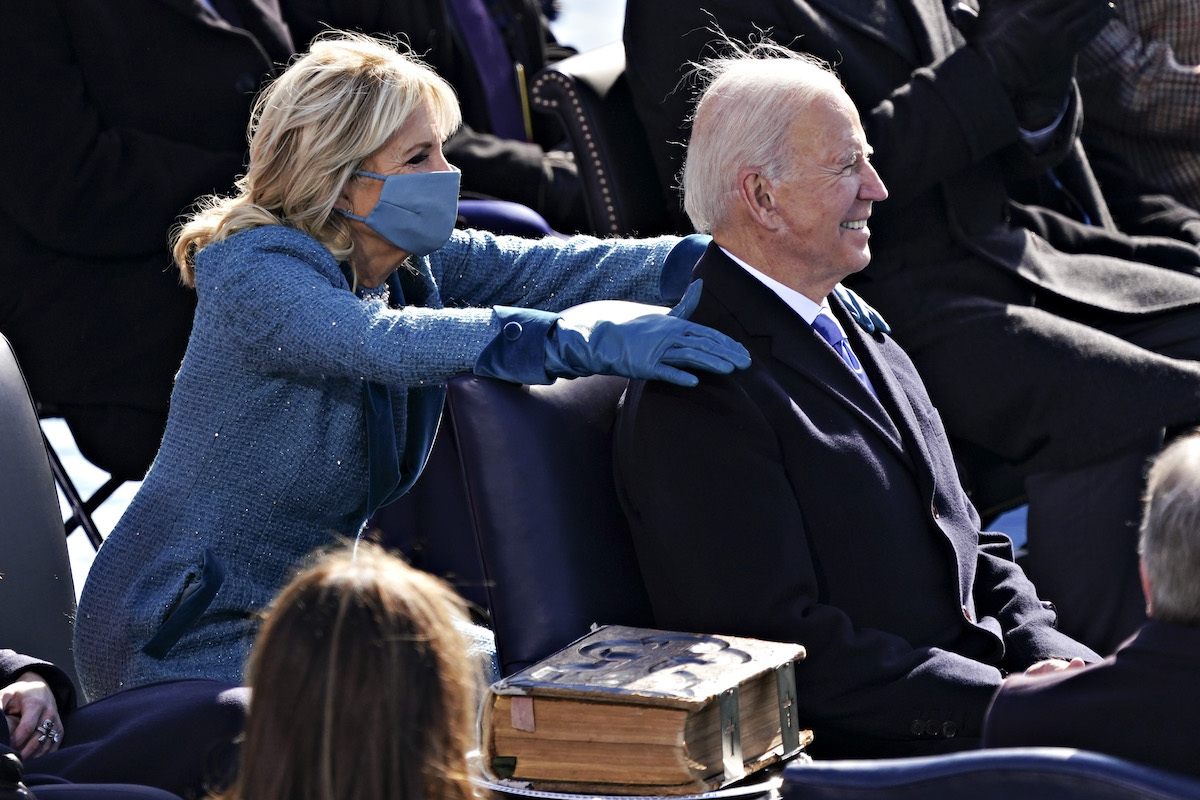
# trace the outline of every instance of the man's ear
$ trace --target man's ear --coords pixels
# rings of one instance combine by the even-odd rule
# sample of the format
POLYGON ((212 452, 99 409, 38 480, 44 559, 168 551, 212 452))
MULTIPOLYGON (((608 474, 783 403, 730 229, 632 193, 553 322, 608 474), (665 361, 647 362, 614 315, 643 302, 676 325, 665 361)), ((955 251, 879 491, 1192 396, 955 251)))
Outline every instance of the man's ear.
POLYGON ((773 184, 758 171, 745 170, 740 173, 737 191, 739 201, 753 220, 769 230, 774 230, 778 227, 773 184))

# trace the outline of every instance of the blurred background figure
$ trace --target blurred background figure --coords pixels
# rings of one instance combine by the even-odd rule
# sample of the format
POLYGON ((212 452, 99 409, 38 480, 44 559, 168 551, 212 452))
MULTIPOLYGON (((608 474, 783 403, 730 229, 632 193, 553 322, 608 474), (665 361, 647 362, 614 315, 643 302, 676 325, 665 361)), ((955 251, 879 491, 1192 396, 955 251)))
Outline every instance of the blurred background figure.
POLYGON ((1084 135, 1087 145, 1115 152, 1128 161, 1137 176, 1149 185, 1158 185, 1184 203, 1200 209, 1200 3, 1159 0, 1124 0, 1116 5, 1116 17, 1079 53, 1078 80, 1086 108, 1084 135))
POLYGON ((1077 78, 1086 111, 1082 138, 1115 217, 1126 229, 1170 235, 1182 228, 1194 243, 1200 242, 1200 131, 1200 3, 1169 0, 1124 0, 1116 5, 1116 17, 1080 52, 1077 78), (1159 190, 1187 208, 1182 208, 1160 196, 1153 205, 1138 196, 1159 190))
POLYGON ((1013 676, 999 689, 985 721, 984 746, 1061 746, 1090 750, 1200 777, 1200 763, 1195 756, 1195 743, 1200 732, 1200 687, 1195 678, 1200 666, 1200 435, 1194 433, 1179 439, 1163 451, 1150 471, 1145 509, 1140 528, 1141 577, 1149 620, 1110 657, 1090 666, 1037 677, 1013 676))
POLYGON ((194 293, 181 285, 171 263, 167 239, 174 220, 202 193, 228 190, 243 167, 250 106, 259 85, 294 49, 275 0, 92 0, 88 2, 47 1, 13 6, 0 38, 0 103, 21 115, 0 128, 0 144, 9 155, 0 169, 0 329, 12 342, 42 414, 65 417, 84 457, 108 472, 136 480, 144 474, 160 442, 172 383, 193 321, 194 293))

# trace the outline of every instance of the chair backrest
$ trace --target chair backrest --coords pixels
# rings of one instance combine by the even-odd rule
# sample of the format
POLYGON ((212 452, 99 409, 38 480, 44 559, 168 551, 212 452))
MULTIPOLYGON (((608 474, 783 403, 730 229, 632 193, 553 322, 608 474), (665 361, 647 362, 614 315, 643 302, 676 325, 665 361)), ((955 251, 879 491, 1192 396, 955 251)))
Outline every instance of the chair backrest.
POLYGON ((816 761, 789 765, 784 772, 782 800, 869 800, 873 798, 892 800, 919 800, 965 796, 975 800, 1132 800, 1158 800, 1200 798, 1200 780, 1133 763, 1107 755, 1068 748, 1030 747, 1022 748, 974 750, 938 756, 912 758, 816 761))
POLYGON ((509 674, 552 653, 588 632, 592 624, 654 625, 629 531, 615 493, 612 470, 611 435, 617 404, 627 382, 621 378, 597 376, 532 387, 468 376, 453 379, 448 385, 447 422, 453 427, 466 501, 478 546, 502 674, 509 674))
POLYGON ((444 415, 427 462, 419 479, 410 491, 395 502, 379 509, 368 524, 368 531, 381 545, 399 552, 413 566, 443 578, 465 599, 478 609, 487 610, 488 602, 483 567, 479 556, 472 516, 469 511, 463 481, 461 460, 453 427, 444 415))
POLYGON ((636 113, 631 92, 625 78, 625 56, 623 44, 616 42, 569 57, 549 66, 535 76, 530 93, 533 107, 558 117, 566 131, 576 157, 592 232, 598 235, 653 235, 671 230, 665 203, 645 131, 636 113))
POLYGON ((62 518, 51 472, 45 442, 25 379, 8 340, 0 335, 0 610, 0 646, 53 662, 74 679, 75 673, 71 644, 75 594, 62 518))

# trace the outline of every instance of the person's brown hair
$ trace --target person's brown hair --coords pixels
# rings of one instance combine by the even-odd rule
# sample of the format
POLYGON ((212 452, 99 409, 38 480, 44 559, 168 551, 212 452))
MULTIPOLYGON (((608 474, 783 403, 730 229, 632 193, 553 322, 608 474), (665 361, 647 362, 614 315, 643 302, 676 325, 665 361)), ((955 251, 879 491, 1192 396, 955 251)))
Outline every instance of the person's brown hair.
POLYGON ((479 673, 456 626, 467 619, 463 602, 443 581, 413 568, 378 547, 365 543, 328 552, 299 574, 282 590, 268 616, 248 663, 248 681, 253 691, 238 778, 222 800, 476 800, 465 758, 472 746, 479 673))

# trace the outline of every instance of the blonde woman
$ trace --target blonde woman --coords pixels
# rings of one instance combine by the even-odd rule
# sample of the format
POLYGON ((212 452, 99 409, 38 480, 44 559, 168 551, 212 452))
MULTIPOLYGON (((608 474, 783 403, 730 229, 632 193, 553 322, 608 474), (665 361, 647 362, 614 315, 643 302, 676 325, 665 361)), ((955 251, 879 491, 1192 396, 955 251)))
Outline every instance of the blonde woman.
POLYGON ((258 100, 251 128, 249 168, 235 197, 208 199, 179 232, 174 251, 185 283, 195 287, 198 302, 193 331, 174 386, 170 415, 159 453, 124 516, 98 553, 79 602, 75 647, 82 688, 89 699, 153 681, 192 677, 239 681, 260 612, 301 557, 337 536, 356 536, 373 510, 403 494, 420 473, 438 421, 447 377, 468 372, 530 384, 599 372, 695 384, 691 370, 729 371, 749 364, 745 349, 721 334, 686 321, 700 288, 687 286, 694 257, 669 257, 679 240, 521 239, 455 229, 458 175, 442 155, 441 144, 460 122, 450 86, 419 62, 368 36, 335 35, 310 47, 258 100), (688 293, 672 313, 648 305, 673 302, 688 293), (638 302, 587 304, 600 299, 638 302))

